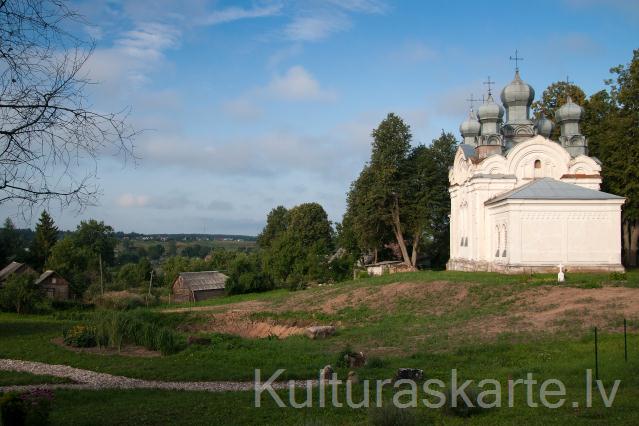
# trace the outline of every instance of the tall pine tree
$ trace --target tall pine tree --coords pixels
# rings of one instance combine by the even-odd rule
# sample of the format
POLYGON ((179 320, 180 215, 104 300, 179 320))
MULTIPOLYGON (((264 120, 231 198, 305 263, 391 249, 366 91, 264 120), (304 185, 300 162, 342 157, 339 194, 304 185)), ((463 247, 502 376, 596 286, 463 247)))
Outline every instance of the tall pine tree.
POLYGON ((35 234, 31 248, 31 265, 37 269, 42 269, 46 262, 50 254, 52 248, 58 240, 59 229, 55 225, 53 220, 46 210, 44 210, 41 215, 38 223, 36 226, 35 234))

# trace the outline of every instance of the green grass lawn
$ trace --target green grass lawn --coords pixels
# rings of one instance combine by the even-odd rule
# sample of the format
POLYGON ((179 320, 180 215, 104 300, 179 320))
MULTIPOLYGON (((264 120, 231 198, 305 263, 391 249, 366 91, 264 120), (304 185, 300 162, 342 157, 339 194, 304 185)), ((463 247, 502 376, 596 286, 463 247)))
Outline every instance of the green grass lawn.
POLYGON ((68 379, 44 375, 37 375, 23 372, 7 371, 0 371, 0 386, 21 385, 51 384, 62 383, 72 383, 72 381, 68 379))
MULTIPOLYGON (((267 377, 279 368, 287 369, 280 379, 305 379, 317 377, 318 370, 326 364, 336 365, 339 352, 347 346, 366 351, 381 347, 394 347, 393 351, 376 355, 373 364, 357 371, 361 379, 390 378, 399 367, 423 368, 427 377, 448 381, 454 367, 464 379, 494 378, 505 384, 508 379, 524 378, 530 371, 541 381, 547 378, 558 378, 566 385, 569 401, 584 401, 584 370, 594 367, 593 331, 579 327, 580 317, 568 318, 559 332, 503 332, 488 340, 474 334, 472 325, 485 323, 512 309, 513 297, 524 291, 554 283, 553 275, 515 276, 426 271, 346 282, 329 287, 315 287, 299 292, 279 290, 262 294, 242 295, 206 301, 197 305, 224 308, 225 304, 252 301, 268 303, 272 309, 252 314, 253 319, 271 318, 283 321, 314 320, 339 324, 337 335, 325 340, 310 340, 302 336, 280 339, 246 339, 235 336, 211 335, 213 342, 210 346, 194 346, 174 355, 151 358, 138 358, 115 355, 99 355, 73 352, 52 343, 51 339, 60 336, 63 328, 74 323, 74 315, 42 316, 23 316, 0 314, 0 357, 55 363, 131 377, 166 380, 252 380, 256 367, 267 377), (417 301, 409 297, 398 298, 391 309, 360 305, 346 306, 329 313, 313 310, 312 302, 329 292, 331 299, 360 288, 365 295, 382 290, 384 286, 398 281, 416 283, 440 281, 467 286, 468 295, 462 302, 452 302, 425 297, 417 301), (424 309, 424 305, 446 305, 448 309, 436 314, 424 309), (306 302, 295 309, 281 309, 297 299, 306 302)), ((142 391, 58 391, 52 419, 55 424, 162 424, 178 422, 184 424, 305 424, 366 424, 370 413, 365 409, 281 409, 269 404, 260 410, 253 408, 253 392, 217 394, 189 392, 142 391)), ((603 408, 600 403, 592 408, 531 409, 520 403, 516 408, 496 409, 469 419, 472 424, 521 423, 580 424, 633 424, 639 414, 639 323, 630 321, 629 362, 623 360, 623 337, 616 328, 600 328, 600 376, 608 386, 614 378, 622 381, 613 409, 603 408)), ((607 275, 570 274, 565 286, 594 291, 603 286, 639 287, 639 273, 628 272, 627 281, 611 283, 607 275)), ((206 320, 207 312, 161 313, 162 307, 149 312, 164 324, 171 327, 206 320)), ((423 423, 454 424, 466 422, 438 411, 421 408, 415 414, 423 423)), ((337 368, 340 378, 345 378, 347 369, 337 368)), ((10 375, 0 376, 2 384, 12 380, 10 375)), ((32 380, 15 376, 15 380, 32 380)))

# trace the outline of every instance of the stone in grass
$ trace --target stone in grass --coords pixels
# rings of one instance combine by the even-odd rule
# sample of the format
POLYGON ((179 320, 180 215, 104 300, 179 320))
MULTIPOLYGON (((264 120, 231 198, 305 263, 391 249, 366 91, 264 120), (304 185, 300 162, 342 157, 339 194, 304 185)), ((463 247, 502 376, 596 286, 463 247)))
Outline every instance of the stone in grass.
POLYGON ((363 352, 352 352, 344 355, 344 360, 346 365, 351 368, 358 368, 363 367, 366 363, 367 359, 363 352))
POLYGON ((419 381, 423 380, 424 375, 423 370, 419 369, 411 368, 399 368, 397 372, 395 377, 395 381, 400 380, 408 380, 419 381))
POLYGON ((327 381, 331 380, 334 373, 334 371, 331 365, 327 365, 322 369, 320 371, 320 381, 327 381))
POLYGON ((188 337, 187 342, 188 345, 210 345, 212 341, 211 338, 206 337, 194 336, 192 335, 188 337))
POLYGON ((319 339, 328 337, 334 334, 336 330, 334 326, 312 326, 305 329, 305 334, 311 339, 319 339))
POLYGON ((350 382, 352 384, 357 384, 359 383, 359 379, 357 373, 354 371, 349 371, 348 375, 347 382, 350 382))

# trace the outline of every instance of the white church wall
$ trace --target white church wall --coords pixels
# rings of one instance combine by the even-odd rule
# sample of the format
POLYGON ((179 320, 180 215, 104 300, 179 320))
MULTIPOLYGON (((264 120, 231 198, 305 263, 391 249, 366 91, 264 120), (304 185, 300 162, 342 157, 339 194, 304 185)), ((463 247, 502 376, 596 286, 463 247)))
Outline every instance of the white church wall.
POLYGON ((552 272, 560 262, 570 270, 621 270, 621 251, 619 234, 621 200, 608 200, 595 202, 589 201, 505 200, 487 209, 494 228, 504 223, 508 233, 506 246, 508 254, 507 259, 494 259, 494 270, 500 270, 498 263, 507 263, 509 269, 516 272, 519 267, 524 272, 526 267, 543 267, 552 272))

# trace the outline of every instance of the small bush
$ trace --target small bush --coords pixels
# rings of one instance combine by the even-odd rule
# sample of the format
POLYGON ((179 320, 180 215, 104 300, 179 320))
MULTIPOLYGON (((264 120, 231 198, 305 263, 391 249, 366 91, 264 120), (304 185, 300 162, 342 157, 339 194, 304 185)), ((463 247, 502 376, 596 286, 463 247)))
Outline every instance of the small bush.
POLYGON ((357 356, 358 354, 354 352, 350 346, 351 345, 348 345, 338 353, 337 358, 335 365, 339 368, 349 368, 348 362, 347 359, 348 357, 357 356))
POLYGON ((91 328, 84 325, 76 325, 69 329, 64 330, 63 333, 64 343, 69 346, 85 348, 88 347, 94 347, 97 345, 95 331, 91 328))
POLYGON ((609 275, 609 279, 612 281, 627 281, 627 276, 625 272, 611 272, 609 275))
POLYGON ((106 309, 121 310, 130 310, 145 306, 146 304, 145 298, 138 294, 125 291, 119 291, 115 292, 107 292, 94 298, 94 302, 96 306, 106 309))
POLYGON ((367 271, 363 270, 359 270, 361 271, 357 271, 355 275, 355 278, 359 280, 369 278, 370 276, 367 271))
POLYGON ((116 311, 100 311, 92 315, 88 321, 90 329, 94 330, 96 343, 100 346, 115 348, 120 350, 123 344, 129 343, 144 347, 150 350, 156 350, 165 355, 176 353, 182 350, 185 346, 184 340, 178 333, 171 329, 160 325, 142 311, 130 311, 126 312, 116 311))
POLYGON ((385 368, 388 364, 388 362, 378 357, 372 357, 368 359, 367 366, 370 368, 385 368))
POLYGON ((369 423, 374 426, 411 426, 419 424, 417 417, 412 410, 399 408, 390 402, 386 402, 382 407, 369 409, 369 423))
POLYGON ((53 394, 50 390, 36 389, 22 393, 11 392, 4 395, 0 398, 0 418, 3 425, 19 426, 24 425, 32 425, 45 426, 49 424, 49 416, 53 399, 53 394))
POLYGON ((446 391, 446 412, 450 415, 461 417, 469 417, 473 415, 478 414, 487 409, 480 406, 478 402, 478 396, 480 392, 476 387, 466 387, 465 392, 471 404, 469 406, 462 396, 458 395, 454 405, 453 402, 452 392, 449 387, 446 391))

